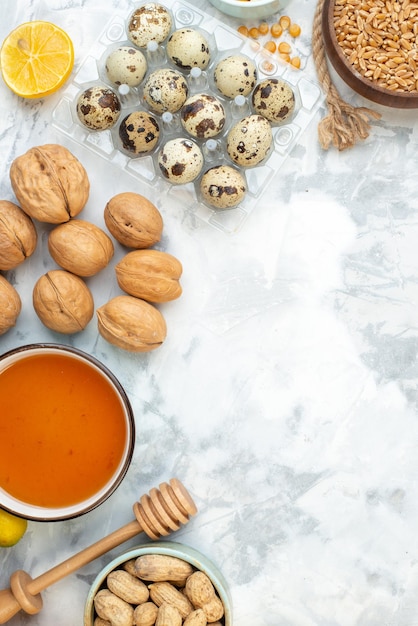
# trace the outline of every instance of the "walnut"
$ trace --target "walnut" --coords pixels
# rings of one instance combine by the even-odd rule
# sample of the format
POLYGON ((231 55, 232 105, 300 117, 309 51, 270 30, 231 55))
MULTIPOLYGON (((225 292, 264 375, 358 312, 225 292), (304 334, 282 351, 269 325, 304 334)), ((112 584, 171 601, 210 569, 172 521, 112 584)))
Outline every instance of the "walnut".
POLYGON ((53 259, 64 269, 83 277, 93 276, 106 267, 113 256, 114 252, 113 244, 110 238, 101 228, 87 221, 75 219, 55 227, 50 233, 48 239, 48 249, 53 259))
POLYGON ((36 248, 37 242, 37 232, 34 224, 31 218, 17 205, 7 200, 0 200, 0 270, 8 270, 14 268, 20 264, 33 253, 36 248))
POLYGON ((10 178, 13 190, 20 205, 24 212, 34 219, 43 222, 57 224, 66 222, 71 218, 79 214, 84 207, 88 199, 90 188, 89 180, 85 169, 75 156, 66 147, 56 144, 48 144, 41 146, 33 147, 13 161, 10 170, 10 178))
POLYGON ((137 249, 141 249, 150 247, 160 241, 163 228, 163 222, 161 214, 155 206, 148 199, 141 195, 133 192, 124 192, 116 195, 110 199, 105 208, 104 213, 104 217, 106 225, 110 232, 118 242, 125 246, 137 249))
POLYGON ((92 318, 94 311, 94 301, 90 291, 83 279, 65 270, 51 270, 39 278, 34 287, 33 294, 33 306, 39 318, 46 327, 54 331, 67 334, 75 333, 84 329, 92 318))
POLYGON ((21 300, 19 295, 15 288, 2 276, 0 274, 0 335, 2 335, 15 325, 21 310, 21 300))
POLYGON ((157 308, 151 304, 140 299, 128 295, 115 297, 101 307, 97 309, 98 330, 102 337, 110 343, 122 349, 133 352, 146 352, 154 350, 162 344, 166 337, 167 330, 165 319, 157 308))
POLYGON ((179 281, 182 274, 182 265, 177 258, 166 252, 155 250, 135 250, 126 254, 115 267, 115 271, 119 287, 128 294, 153 303, 160 303, 177 299, 182 293, 182 288, 179 281))

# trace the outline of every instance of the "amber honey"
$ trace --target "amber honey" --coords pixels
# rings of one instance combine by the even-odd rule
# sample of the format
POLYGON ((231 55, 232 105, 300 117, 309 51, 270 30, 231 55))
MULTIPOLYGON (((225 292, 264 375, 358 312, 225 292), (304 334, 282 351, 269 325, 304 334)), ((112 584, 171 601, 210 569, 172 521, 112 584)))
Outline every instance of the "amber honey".
POLYGON ((45 507, 68 507, 89 498, 106 485, 119 465, 124 452, 127 433, 126 417, 123 404, 116 390, 100 371, 87 363, 70 355, 49 352, 27 356, 9 365, 5 370, 0 372, 0 487, 12 496, 29 504, 45 507))

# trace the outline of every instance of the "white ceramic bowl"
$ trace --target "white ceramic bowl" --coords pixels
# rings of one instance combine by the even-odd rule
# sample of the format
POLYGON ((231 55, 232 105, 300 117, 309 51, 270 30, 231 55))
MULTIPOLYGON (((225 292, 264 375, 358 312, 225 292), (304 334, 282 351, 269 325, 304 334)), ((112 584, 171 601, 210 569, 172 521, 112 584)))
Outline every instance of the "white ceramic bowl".
POLYGON ((116 569, 120 569, 124 563, 140 556, 151 554, 158 554, 171 556, 179 558, 189 563, 195 568, 205 573, 211 580, 216 592, 223 604, 224 608, 224 616, 220 622, 225 626, 232 626, 232 604, 227 584, 224 577, 215 564, 209 559, 198 551, 188 546, 176 542, 168 541, 158 541, 147 544, 143 544, 124 553, 112 560, 108 565, 104 567, 96 577, 91 586, 86 600, 83 626, 93 626, 95 617, 94 602, 94 597, 98 591, 106 586, 106 579, 109 573, 116 569))
POLYGON ((214 7, 226 14, 234 17, 239 18, 243 21, 253 19, 261 19, 268 18, 286 7, 289 1, 290 0, 209 0, 214 7))
POLYGON ((14 349, 0 356, 0 507, 18 516, 37 521, 55 521, 72 518, 87 513, 105 501, 117 488, 126 474, 132 458, 135 439, 135 422, 129 399, 116 377, 97 359, 77 349, 60 344, 31 344, 14 349), (106 407, 103 411, 97 399, 99 392, 106 407), (103 443, 99 443, 97 431, 103 430, 103 443), (14 471, 17 466, 23 471, 14 471))

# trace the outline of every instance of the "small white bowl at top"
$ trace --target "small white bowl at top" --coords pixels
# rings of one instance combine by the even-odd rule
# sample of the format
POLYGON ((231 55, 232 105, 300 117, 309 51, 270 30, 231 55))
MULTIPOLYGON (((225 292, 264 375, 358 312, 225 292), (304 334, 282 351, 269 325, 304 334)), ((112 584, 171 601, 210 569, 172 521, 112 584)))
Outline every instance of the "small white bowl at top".
POLYGON ((233 17, 241 18, 241 20, 252 19, 257 19, 268 18, 286 7, 289 1, 290 0, 209 0, 213 6, 222 12, 233 17))

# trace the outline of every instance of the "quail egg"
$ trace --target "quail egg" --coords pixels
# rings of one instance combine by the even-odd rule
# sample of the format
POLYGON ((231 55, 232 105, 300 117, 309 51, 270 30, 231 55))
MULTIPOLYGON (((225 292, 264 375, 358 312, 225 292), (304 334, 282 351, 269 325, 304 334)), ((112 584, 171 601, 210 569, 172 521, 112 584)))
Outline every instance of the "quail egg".
POLYGON ((149 153, 154 149, 158 142, 160 135, 160 129, 157 120, 147 112, 143 111, 134 111, 125 117, 120 124, 119 129, 119 135, 123 148, 129 152, 137 155, 149 153))
POLYGON ((187 99, 181 110, 181 122, 184 129, 192 136, 200 139, 213 137, 219 134, 225 126, 225 111, 223 105, 217 98, 211 95, 203 93, 194 95, 187 99))
POLYGON ((114 126, 120 116, 121 108, 121 104, 116 94, 109 88, 96 86, 89 88, 82 92, 77 101, 76 109, 77 115, 82 124, 93 130, 105 130, 114 126))
POLYGON ((258 165, 267 155, 270 149, 272 142, 272 130, 270 124, 267 119, 259 115, 250 115, 242 119, 231 128, 227 136, 227 152, 230 157, 237 165, 247 167, 258 165))
POLYGON ((177 67, 184 69, 191 69, 195 67, 205 70, 209 64, 211 58, 208 41, 201 32, 191 28, 181 28, 172 33, 167 42, 166 51, 169 58, 177 67))
POLYGON ((226 165, 218 165, 207 170, 203 175, 200 182, 200 191, 203 201, 207 204, 218 209, 225 209, 235 207, 242 202, 245 197, 247 191, 247 187, 245 179, 243 175, 233 167, 226 165))
POLYGON ((158 165, 163 176, 168 180, 175 185, 188 183, 194 180, 200 173, 204 163, 203 155, 200 148, 193 140, 186 138, 176 138, 166 142, 166 143, 160 151, 158 157, 158 165))
POLYGON ((248 96, 255 86, 257 79, 257 70, 255 65, 252 60, 243 55, 231 55, 218 62, 214 70, 213 78, 216 87, 220 93, 229 98, 234 98, 238 95, 248 96))
POLYGON ((283 80, 275 78, 269 78, 260 82, 255 88, 252 97, 252 102, 254 111, 268 120, 275 123, 281 123, 289 119, 293 113, 295 108, 295 96, 293 91, 289 84, 283 80))
POLYGON ((172 19, 169 11, 162 5, 158 3, 149 2, 136 9, 131 15, 128 22, 127 32, 129 40, 134 44, 140 48, 146 48, 149 42, 154 41, 159 44, 165 41, 169 35, 172 27, 172 19))
POLYGON ((141 51, 130 46, 121 46, 110 53, 106 59, 105 66, 106 72, 108 77, 111 82, 117 85, 125 84, 131 87, 136 87, 142 82, 147 70, 147 62, 145 56, 141 51))
POLYGON ((181 73, 175 70, 167 69, 160 69, 151 73, 145 81, 143 91, 143 99, 150 109, 157 113, 162 113, 166 111, 173 113, 178 112, 186 100, 189 92, 187 82, 181 73))

